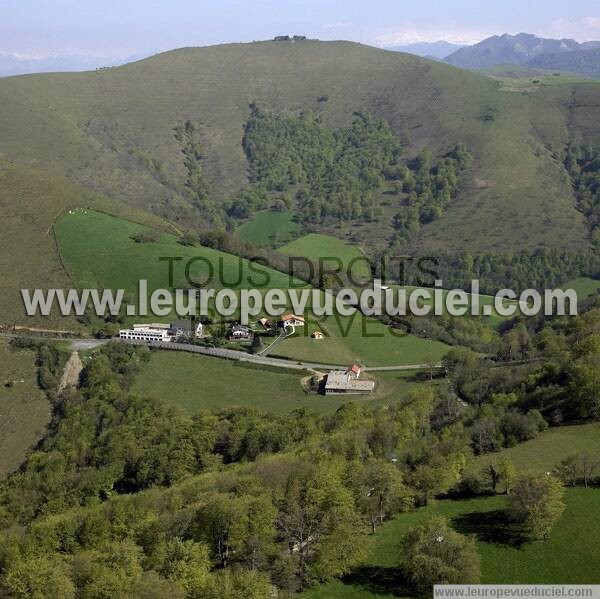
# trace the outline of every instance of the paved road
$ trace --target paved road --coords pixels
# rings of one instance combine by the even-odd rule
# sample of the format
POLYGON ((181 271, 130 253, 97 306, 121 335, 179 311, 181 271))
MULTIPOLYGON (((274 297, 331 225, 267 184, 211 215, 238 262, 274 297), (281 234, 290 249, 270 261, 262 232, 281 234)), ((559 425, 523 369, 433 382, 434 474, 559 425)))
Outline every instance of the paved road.
MULTIPOLYGON (((324 364, 315 362, 297 361, 246 353, 242 351, 220 348, 211 348, 171 342, 159 342, 147 343, 140 341, 127 341, 128 344, 145 345, 157 349, 195 353, 232 360, 298 370, 337 370, 348 365, 334 364, 324 364)), ((426 369, 430 368, 430 364, 415 364, 411 365, 400 365, 376 367, 365 367, 364 371, 388 371, 409 370, 426 369)), ((441 363, 435 366, 440 367, 441 363)))
MULTIPOLYGON (((316 362, 297 361, 271 357, 258 354, 250 354, 242 351, 220 348, 213 348, 170 342, 161 342, 147 343, 142 341, 124 340, 114 339, 120 341, 136 345, 145 345, 157 349, 195 353, 229 360, 247 362, 296 370, 338 370, 349 365, 346 364, 324 364, 316 362)), ((65 338, 44 336, 22 335, 7 333, 0 333, 1 337, 24 337, 50 341, 57 341, 70 342, 72 351, 81 351, 97 347, 105 344, 110 340, 101 340, 85 338, 65 338)), ((431 368, 429 364, 413 364, 411 365, 397 365, 374 367, 364 367, 364 371, 394 371, 423 370, 431 368)), ((435 366, 441 368, 441 362, 435 366)))

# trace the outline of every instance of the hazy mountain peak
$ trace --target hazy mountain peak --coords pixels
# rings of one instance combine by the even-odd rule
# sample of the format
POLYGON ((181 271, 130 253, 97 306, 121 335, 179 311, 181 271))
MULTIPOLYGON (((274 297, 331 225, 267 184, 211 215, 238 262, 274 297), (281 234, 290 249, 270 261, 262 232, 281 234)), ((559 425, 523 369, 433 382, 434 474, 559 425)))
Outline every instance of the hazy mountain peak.
POLYGON ((545 54, 554 54, 581 50, 583 45, 572 39, 567 38, 559 39, 542 38, 533 34, 521 32, 515 35, 505 34, 492 36, 474 45, 459 49, 445 59, 448 63, 459 67, 471 69, 480 69, 502 64, 526 65, 532 58, 545 54))
POLYGON ((394 51, 404 52, 423 57, 439 59, 443 59, 465 46, 441 40, 434 42, 422 42, 396 46, 385 48, 394 51))

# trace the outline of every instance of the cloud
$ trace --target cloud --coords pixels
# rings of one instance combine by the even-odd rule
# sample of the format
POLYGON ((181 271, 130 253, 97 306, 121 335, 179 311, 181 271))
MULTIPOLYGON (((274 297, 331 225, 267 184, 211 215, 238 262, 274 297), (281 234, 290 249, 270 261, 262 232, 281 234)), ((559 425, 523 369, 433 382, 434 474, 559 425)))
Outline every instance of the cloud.
POLYGON ((397 26, 381 29, 373 35, 373 44, 384 47, 417 43, 424 42, 435 42, 441 40, 458 44, 471 44, 476 43, 498 32, 488 30, 464 28, 457 25, 451 24, 442 27, 435 25, 408 23, 404 23, 397 26))
POLYGON ((564 37, 573 38, 582 41, 600 40, 600 17, 594 16, 587 16, 579 19, 557 19, 552 22, 547 30, 536 32, 540 35, 546 35, 554 37, 564 37))

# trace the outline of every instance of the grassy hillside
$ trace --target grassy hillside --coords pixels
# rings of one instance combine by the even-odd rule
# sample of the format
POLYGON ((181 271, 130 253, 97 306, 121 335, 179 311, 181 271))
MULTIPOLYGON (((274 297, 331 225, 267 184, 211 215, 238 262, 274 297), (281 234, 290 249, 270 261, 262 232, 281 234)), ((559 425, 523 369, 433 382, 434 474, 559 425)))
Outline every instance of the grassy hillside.
POLYGON ((506 497, 496 497, 457 501, 443 500, 409 514, 402 514, 377 532, 374 545, 366 564, 340 582, 329 583, 303 593, 308 599, 363 599, 407 597, 406 585, 399 570, 401 559, 400 540, 410 527, 435 515, 442 515, 449 519, 453 527, 461 532, 476 535, 481 559, 482 577, 481 582, 485 584, 598 584, 600 578, 597 571, 588 565, 600 559, 600 546, 597 541, 600 530, 600 512, 594 508, 599 499, 600 493, 597 489, 567 489, 566 494, 567 508, 555 527, 548 542, 537 541, 519 545, 511 541, 509 536, 501 537, 493 521, 506 504, 506 497))
POLYGON ((125 218, 166 230, 173 229, 158 217, 133 208, 124 203, 102 197, 61 177, 52 176, 45 172, 28 167, 0 161, 0 212, 3 218, 2 248, 0 252, 0 269, 4 281, 0 288, 0 324, 10 325, 14 322, 50 328, 74 328, 78 324, 72 319, 66 319, 55 313, 48 318, 38 317, 30 318, 25 315, 20 292, 21 288, 57 288, 70 287, 71 283, 59 257, 53 227, 55 221, 71 209, 91 207, 101 210, 108 210, 125 218))
MULTIPOLYGON (((166 257, 179 257, 173 268, 173 288, 188 288, 185 273, 187 261, 196 258, 201 258, 190 270, 191 279, 205 281, 210 276, 210 283, 205 286, 216 288, 229 287, 235 289, 256 287, 251 281, 268 282, 258 287, 288 289, 290 278, 282 273, 258 266, 252 273, 248 261, 203 246, 182 246, 173 234, 163 233, 157 241, 149 243, 136 243, 131 237, 147 228, 142 225, 91 210, 80 210, 60 216, 56 224, 56 237, 62 259, 77 288, 124 289, 129 300, 136 300, 139 279, 147 279, 149 291, 160 288, 169 288, 168 264, 160 259, 166 257)), ((389 328, 377 321, 365 319, 358 314, 353 317, 334 316, 317 325, 332 336, 317 341, 304 334, 310 330, 300 331, 298 336, 286 340, 276 348, 277 355, 326 363, 344 364, 354 361, 360 361, 369 366, 422 363, 428 359, 439 359, 450 349, 445 344, 412 336, 393 334, 389 328)))
POLYGON ((350 267, 353 278, 358 281, 371 279, 369 267, 362 253, 358 247, 330 235, 309 234, 278 248, 281 252, 294 256, 306 257, 319 265, 319 259, 324 259, 324 269, 336 270, 336 263, 327 259, 340 259, 344 265, 344 273, 350 267))
POLYGON ((579 299, 583 299, 598 294, 600 289, 600 280, 593 279, 588 277, 582 277, 566 283, 561 287, 564 289, 575 289, 579 299))
MULTIPOLYGON (((163 233, 156 242, 138 243, 131 238, 137 233, 146 230, 144 226, 105 214, 92 211, 80 211, 60 217, 56 225, 56 234, 61 255, 68 270, 78 287, 124 289, 128 295, 135 298, 139 279, 148 280, 148 289, 170 288, 168 263, 161 259, 167 257, 181 258, 173 267, 173 288, 187 288, 186 266, 191 259, 198 259, 190 269, 190 279, 208 282, 206 286, 218 289, 228 287, 235 289, 254 286, 250 281, 251 276, 264 278, 251 272, 248 261, 206 247, 181 245, 173 234, 163 233)), ((288 284, 288 277, 282 273, 257 266, 256 269, 269 277, 269 287, 286 288, 288 284)))
MULTIPOLYGON (((409 155, 426 146, 439 155, 463 141, 476 157, 459 197, 441 219, 424 227, 416 245, 429 250, 444 248, 500 249, 554 245, 559 238, 561 249, 581 248, 586 234, 561 165, 554 159, 545 138, 558 148, 568 140, 573 109, 567 104, 556 105, 552 122, 530 126, 534 113, 529 95, 502 91, 498 81, 403 53, 388 52, 349 42, 306 42, 293 44, 268 42, 181 49, 117 68, 87 73, 34 75, 0 80, 0 155, 61 173, 104 194, 122 197, 129 203, 185 223, 203 224, 202 216, 191 207, 181 147, 175 138, 174 128, 187 118, 199 124, 203 155, 202 166, 213 197, 222 199, 246 184, 247 165, 241 142, 250 104, 255 102, 269 110, 313 110, 328 127, 347 125, 356 110, 367 110, 387 120, 395 134, 406 143, 409 155)), ((382 243, 393 233, 385 205, 383 222, 353 228, 372 247, 382 243)), ((352 224, 329 231, 341 236, 353 229, 352 224)), ((379 199, 392 210, 393 199, 387 196, 379 199)), ((597 88, 585 91, 597 99, 597 88)))
POLYGON ((50 420, 51 414, 50 405, 37 384, 37 369, 35 365, 35 353, 26 350, 15 352, 11 351, 6 340, 0 338, 0 479, 20 466, 29 451, 41 439, 50 420))
POLYGON ((564 426, 552 428, 541 434, 535 439, 497 453, 485 454, 477 459, 474 469, 479 469, 491 464, 497 463, 504 457, 510 458, 519 473, 540 472, 550 472, 564 457, 576 452, 596 454, 600 453, 600 423, 591 423, 576 426, 564 426))
POLYGON ((298 230, 298 225, 293 221, 294 211, 290 210, 278 211, 265 211, 257 212, 253 219, 243 224, 237 231, 237 235, 244 240, 257 245, 279 245, 286 242, 298 230))

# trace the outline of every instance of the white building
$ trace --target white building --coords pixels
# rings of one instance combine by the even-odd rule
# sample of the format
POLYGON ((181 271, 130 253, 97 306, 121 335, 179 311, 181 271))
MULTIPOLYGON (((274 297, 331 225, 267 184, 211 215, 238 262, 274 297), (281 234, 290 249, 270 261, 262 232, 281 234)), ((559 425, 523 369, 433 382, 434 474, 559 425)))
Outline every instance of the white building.
POLYGON ((292 327, 298 327, 305 326, 305 320, 303 316, 296 315, 290 313, 284 314, 281 318, 280 323, 283 328, 292 327))
POLYGON ((144 328, 138 326, 138 327, 131 329, 124 329, 119 331, 119 339, 152 342, 168 342, 172 340, 168 333, 168 329, 160 328, 152 328, 148 326, 144 328))

